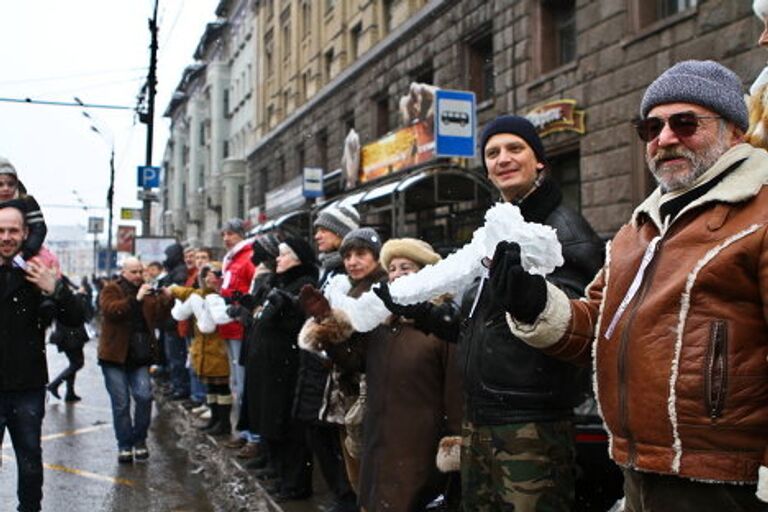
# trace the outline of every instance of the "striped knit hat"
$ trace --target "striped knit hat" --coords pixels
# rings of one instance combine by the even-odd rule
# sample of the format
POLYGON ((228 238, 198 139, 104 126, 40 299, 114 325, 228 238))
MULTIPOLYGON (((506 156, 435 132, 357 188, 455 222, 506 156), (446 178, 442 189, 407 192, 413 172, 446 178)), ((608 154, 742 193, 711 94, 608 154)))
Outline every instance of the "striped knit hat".
POLYGON ((332 206, 322 210, 313 224, 315 228, 322 227, 336 234, 342 239, 351 231, 359 228, 360 220, 359 214, 355 208, 351 206, 332 206))
POLYGON ((0 156, 0 174, 6 174, 10 175, 17 176, 17 172, 16 172, 15 168, 7 158, 0 156))

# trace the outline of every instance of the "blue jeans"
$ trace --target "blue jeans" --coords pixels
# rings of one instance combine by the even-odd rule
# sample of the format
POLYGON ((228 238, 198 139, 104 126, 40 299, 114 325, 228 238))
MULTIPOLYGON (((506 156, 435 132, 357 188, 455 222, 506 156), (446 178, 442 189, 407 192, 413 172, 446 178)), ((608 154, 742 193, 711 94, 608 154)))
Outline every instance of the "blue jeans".
POLYGON ((145 443, 151 418, 152 398, 150 379, 147 366, 132 368, 103 365, 102 370, 105 380, 105 384, 111 401, 115 434, 119 450, 130 450, 135 446, 145 443), (134 415, 131 419, 131 396, 134 402, 134 415))
POLYGON ((18 474, 17 494, 19 502, 18 510, 25 512, 36 512, 41 510, 43 475, 41 439, 41 426, 45 411, 45 387, 38 390, 26 391, 10 391, 0 392, 0 440, 3 436, 7 426, 14 449, 18 474))
MULTIPOLYGON (((190 385, 190 398, 193 400, 202 404, 206 402, 206 390, 205 386, 201 381, 193 368, 190 366, 188 370, 189 371, 190 385)), ((191 344, 191 338, 187 336, 186 340, 187 352, 191 344)))
POLYGON ((180 337, 177 333, 169 331, 165 331, 164 342, 165 340, 165 352, 171 385, 173 394, 188 396, 190 392, 190 378, 189 373, 186 367, 187 353, 187 344, 185 338, 180 337))

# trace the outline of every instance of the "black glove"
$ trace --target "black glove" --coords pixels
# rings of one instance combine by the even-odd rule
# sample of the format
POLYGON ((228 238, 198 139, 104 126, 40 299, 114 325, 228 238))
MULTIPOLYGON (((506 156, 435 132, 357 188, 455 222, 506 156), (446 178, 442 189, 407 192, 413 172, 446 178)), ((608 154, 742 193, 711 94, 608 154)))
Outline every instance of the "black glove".
POLYGON ((288 305, 293 304, 296 299, 289 293, 277 288, 273 288, 267 295, 264 305, 259 317, 263 320, 268 320, 272 318, 281 310, 288 305))
POLYGON ((229 305, 226 310, 226 314, 231 318, 237 320, 244 316, 249 314, 248 309, 242 306, 238 305, 229 305))
POLYGON ((493 298, 498 304, 514 318, 524 323, 530 324, 534 323, 545 307, 547 298, 546 281, 542 276, 530 274, 524 270, 521 264, 520 247, 517 243, 502 241, 497 246, 491 263, 489 275, 489 283, 493 298))
POLYGON ((382 283, 377 287, 373 287, 372 290, 382 301, 389 311, 396 315, 409 319, 418 319, 425 315, 428 311, 430 306, 429 302, 425 302, 409 305, 403 305, 395 303, 393 300, 387 283, 382 283))
POLYGON ((256 299, 253 295, 249 294, 243 294, 238 301, 240 305, 250 311, 253 311, 257 305, 256 299))

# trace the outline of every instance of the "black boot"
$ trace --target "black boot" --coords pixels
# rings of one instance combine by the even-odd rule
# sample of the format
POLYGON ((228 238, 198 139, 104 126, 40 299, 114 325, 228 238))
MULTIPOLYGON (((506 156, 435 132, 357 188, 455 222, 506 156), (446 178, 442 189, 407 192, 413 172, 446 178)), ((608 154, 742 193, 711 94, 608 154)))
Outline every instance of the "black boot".
POLYGON ((218 411, 219 418, 217 423, 216 423, 209 429, 205 429, 206 433, 212 436, 222 436, 231 434, 231 430, 232 428, 230 419, 231 405, 216 404, 218 411))
POLYGON ((47 389, 55 398, 60 399, 61 399, 61 397, 58 391, 59 386, 61 385, 62 381, 60 378, 56 378, 47 385, 47 389))
POLYGON ((77 395, 74 390, 75 376, 73 375, 66 380, 66 387, 67 389, 64 400, 66 402, 76 402, 81 400, 81 397, 77 395))

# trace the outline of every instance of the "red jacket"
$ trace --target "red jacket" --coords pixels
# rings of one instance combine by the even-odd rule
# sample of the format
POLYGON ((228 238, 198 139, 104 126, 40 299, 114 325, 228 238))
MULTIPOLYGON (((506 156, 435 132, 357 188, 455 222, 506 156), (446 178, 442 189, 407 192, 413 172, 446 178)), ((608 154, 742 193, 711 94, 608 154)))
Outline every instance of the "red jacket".
MULTIPOLYGON (((223 263, 223 282, 221 291, 221 295, 225 298, 231 297, 236 291, 244 294, 249 292, 255 268, 251 260, 253 239, 245 239, 240 242, 225 255, 223 263)), ((243 339, 243 326, 238 322, 234 321, 229 323, 218 326, 218 333, 225 339, 243 339)))

